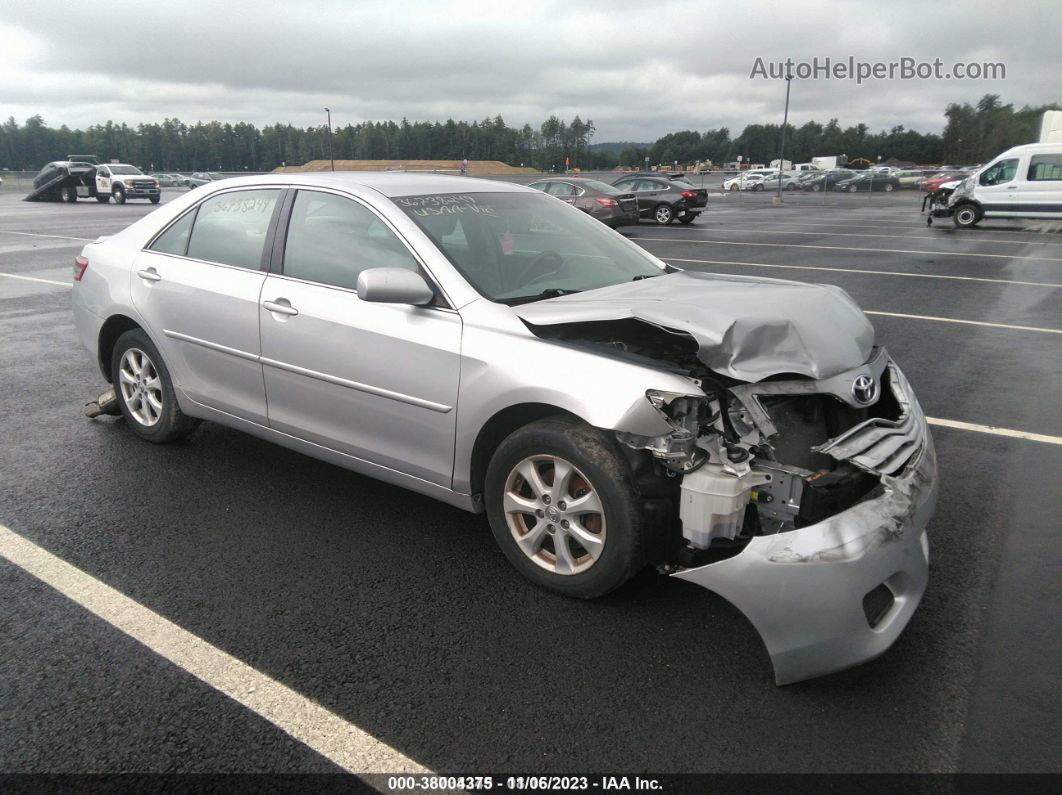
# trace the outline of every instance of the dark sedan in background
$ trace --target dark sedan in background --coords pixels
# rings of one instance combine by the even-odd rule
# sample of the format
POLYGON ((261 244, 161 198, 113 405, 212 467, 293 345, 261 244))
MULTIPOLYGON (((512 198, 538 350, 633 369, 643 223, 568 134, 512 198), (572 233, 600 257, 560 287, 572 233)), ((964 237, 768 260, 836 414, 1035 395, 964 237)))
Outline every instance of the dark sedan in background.
POLYGON ((554 196, 580 209, 614 229, 626 225, 638 224, 639 216, 637 202, 633 194, 600 181, 567 176, 546 179, 530 184, 530 187, 554 196))
POLYGON ((834 170, 806 172, 800 179, 800 185, 801 189, 815 192, 834 189, 838 183, 856 177, 856 172, 846 169, 832 169, 834 170))
POLYGON ((630 175, 619 179, 612 184, 620 190, 632 192, 636 198, 640 217, 650 219, 661 225, 666 225, 677 219, 681 224, 691 224, 707 204, 707 189, 698 188, 683 180, 675 180, 659 176, 648 176, 630 175))
POLYGON ((836 184, 836 190, 851 192, 864 191, 878 191, 889 192, 899 189, 900 185, 899 179, 892 175, 879 172, 864 172, 836 184))

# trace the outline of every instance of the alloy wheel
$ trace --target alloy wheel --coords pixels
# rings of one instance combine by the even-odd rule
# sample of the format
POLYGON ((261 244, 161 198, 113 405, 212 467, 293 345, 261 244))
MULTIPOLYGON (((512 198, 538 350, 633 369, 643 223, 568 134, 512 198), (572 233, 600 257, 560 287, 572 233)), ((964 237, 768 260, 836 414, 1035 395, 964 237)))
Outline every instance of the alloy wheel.
POLYGON ((162 383, 155 365, 145 352, 137 348, 130 348, 122 356, 119 371, 119 381, 122 397, 132 417, 140 424, 146 427, 151 427, 157 424, 161 416, 163 405, 162 383))
POLYGON ((569 462, 555 455, 538 455, 524 459, 514 467, 507 478, 503 498, 503 509, 508 527, 517 545, 526 556, 543 569, 559 575, 581 574, 599 560, 606 544, 606 522, 601 498, 585 475, 569 462))

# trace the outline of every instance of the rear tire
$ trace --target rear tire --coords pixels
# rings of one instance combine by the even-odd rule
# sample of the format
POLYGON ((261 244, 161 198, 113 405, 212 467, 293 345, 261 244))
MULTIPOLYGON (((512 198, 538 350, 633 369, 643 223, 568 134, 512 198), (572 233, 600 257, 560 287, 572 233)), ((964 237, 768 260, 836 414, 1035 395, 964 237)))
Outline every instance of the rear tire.
POLYGON ((688 215, 679 218, 679 223, 685 225, 689 225, 693 223, 697 216, 692 215, 688 215))
POLYGON ((112 380, 121 411, 132 431, 144 440, 154 443, 166 443, 186 437, 198 426, 199 420, 183 414, 178 405, 169 372, 158 350, 145 332, 138 327, 121 334, 112 352, 111 361, 112 380))
POLYGON ((484 495, 490 524, 496 540, 511 564, 534 584, 559 594, 579 598, 594 598, 606 594, 626 582, 646 564, 647 531, 631 469, 612 438, 604 432, 572 418, 558 415, 535 422, 513 432, 496 450, 487 469, 484 495), (563 467, 570 472, 561 484, 555 480, 563 467))
POLYGON ((111 197, 107 194, 97 194, 96 199, 97 201, 104 204, 109 203, 111 197))
POLYGON ((894 189, 894 185, 890 183, 886 183, 884 186, 884 191, 887 192, 892 192, 894 189))
POLYGON ((72 186, 66 186, 60 189, 60 197, 63 202, 70 203, 75 203, 78 199, 76 188, 72 186))
POLYGON ((674 213, 671 207, 665 204, 659 204, 654 210, 653 217, 657 224, 662 225, 670 225, 674 219, 674 213))
POLYGON ((978 224, 982 218, 982 214, 978 207, 972 204, 966 203, 958 206, 954 211, 953 218, 954 225, 958 228, 972 228, 978 224))

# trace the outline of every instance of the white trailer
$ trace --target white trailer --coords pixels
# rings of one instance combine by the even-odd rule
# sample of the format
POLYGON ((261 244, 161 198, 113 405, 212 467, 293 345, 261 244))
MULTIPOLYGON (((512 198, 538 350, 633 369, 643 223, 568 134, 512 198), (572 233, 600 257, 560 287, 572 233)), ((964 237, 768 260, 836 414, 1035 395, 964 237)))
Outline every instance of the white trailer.
POLYGON ((1045 111, 1041 124, 1039 142, 1046 143, 1062 142, 1062 111, 1045 111))

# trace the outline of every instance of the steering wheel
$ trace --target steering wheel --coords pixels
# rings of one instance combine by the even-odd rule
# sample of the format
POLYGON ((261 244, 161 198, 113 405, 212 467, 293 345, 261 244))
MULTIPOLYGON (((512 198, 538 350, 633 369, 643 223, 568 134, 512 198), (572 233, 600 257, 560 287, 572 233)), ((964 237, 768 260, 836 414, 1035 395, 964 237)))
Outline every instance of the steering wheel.
POLYGON ((554 250, 547 250, 542 252, 523 269, 517 278, 517 287, 525 286, 557 273, 565 263, 562 256, 554 250), (542 273, 535 273, 541 269, 542 273), (534 274, 534 278, 529 279, 534 274))

